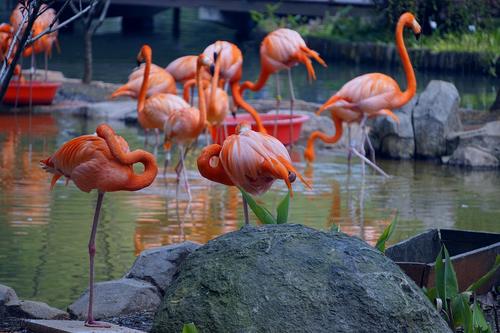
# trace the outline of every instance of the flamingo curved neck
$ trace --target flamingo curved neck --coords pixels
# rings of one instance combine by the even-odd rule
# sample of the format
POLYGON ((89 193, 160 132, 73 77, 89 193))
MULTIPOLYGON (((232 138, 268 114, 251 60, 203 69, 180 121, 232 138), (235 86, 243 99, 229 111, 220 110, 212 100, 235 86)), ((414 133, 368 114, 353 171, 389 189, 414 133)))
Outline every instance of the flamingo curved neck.
POLYGON ((220 69, 220 61, 221 57, 219 55, 215 63, 215 69, 211 84, 211 94, 209 104, 209 109, 213 112, 215 111, 216 107, 216 92, 219 79, 220 69))
POLYGON ((260 91, 264 86, 272 73, 272 72, 268 70, 264 63, 261 60, 261 70, 258 78, 256 82, 247 81, 243 82, 240 88, 241 93, 243 93, 246 89, 250 89, 252 91, 260 91))
POLYGON ((205 147, 202 151, 197 161, 197 165, 201 175, 206 178, 212 181, 222 184, 230 186, 235 186, 223 167, 221 162, 219 159, 219 155, 222 149, 220 145, 216 144, 212 144, 212 145, 205 147))
POLYGON ((137 110, 139 114, 143 111, 146 98, 146 94, 149 78, 149 76, 151 68, 152 57, 150 53, 148 52, 144 52, 142 53, 145 58, 145 66, 143 80, 140 90, 138 98, 138 103, 137 110))
POLYGON ((144 172, 141 174, 135 174, 132 170, 127 183, 123 186, 125 190, 133 191, 141 189, 151 184, 157 175, 158 168, 154 157, 149 153, 142 150, 136 150, 132 152, 124 152, 122 148, 116 139, 116 135, 112 128, 107 125, 100 125, 96 131, 98 136, 104 139, 112 155, 122 164, 131 166, 136 163, 140 163, 144 165, 144 172))
POLYGON ((403 31, 405 27, 409 23, 405 19, 398 21, 396 29, 396 46, 402 62, 407 82, 407 86, 406 90, 402 94, 400 100, 398 104, 402 105, 409 101, 416 93, 416 80, 414 71, 404 42, 403 35, 403 31))

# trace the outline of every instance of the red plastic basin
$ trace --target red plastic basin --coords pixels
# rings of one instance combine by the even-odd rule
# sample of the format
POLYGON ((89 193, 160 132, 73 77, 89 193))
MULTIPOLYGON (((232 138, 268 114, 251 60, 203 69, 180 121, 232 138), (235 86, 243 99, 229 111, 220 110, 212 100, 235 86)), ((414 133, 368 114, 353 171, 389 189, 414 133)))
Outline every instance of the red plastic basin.
MULTIPOLYGON (((260 117, 265 128, 268 134, 273 135, 285 145, 290 143, 294 143, 299 139, 302 126, 303 123, 309 119, 309 117, 305 115, 294 115, 291 122, 292 128, 292 136, 290 139, 290 116, 287 112, 279 115, 273 114, 261 114, 260 117), (277 123, 276 134, 275 133, 275 123, 277 123)), ((236 127, 240 122, 245 121, 251 124, 253 130, 256 130, 256 124, 250 114, 238 114, 235 119, 232 115, 225 118, 228 135, 234 134, 236 127)), ((219 130, 219 136, 216 142, 217 130, 214 126, 211 133, 213 142, 220 144, 226 139, 223 129, 219 130)))
POLYGON ((57 91, 61 84, 56 82, 33 81, 29 82, 21 82, 12 80, 9 85, 5 95, 3 99, 3 103, 12 105, 16 103, 16 97, 18 105, 29 105, 30 101, 30 94, 33 105, 48 105, 52 103, 57 91))

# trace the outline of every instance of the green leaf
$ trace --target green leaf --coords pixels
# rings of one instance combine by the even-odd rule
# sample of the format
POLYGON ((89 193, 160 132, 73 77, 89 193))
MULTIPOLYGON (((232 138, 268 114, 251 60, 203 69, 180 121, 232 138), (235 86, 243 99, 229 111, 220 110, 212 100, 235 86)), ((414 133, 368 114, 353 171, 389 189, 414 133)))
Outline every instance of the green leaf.
POLYGON ((437 297, 437 292, 436 287, 429 288, 423 287, 423 289, 424 293, 434 305, 437 297))
POLYGON ((489 333, 493 331, 487 322, 482 311, 482 310, 477 303, 476 299, 474 299, 474 303, 472 306, 472 328, 474 333, 484 333, 486 332, 489 333))
POLYGON ((383 253, 385 252, 386 244, 387 241, 391 236, 394 231, 395 227, 397 223, 397 215, 390 224, 385 228, 383 232, 378 239, 375 247, 381 252, 383 253))
POLYGON ((472 317, 472 312, 469 306, 469 295, 465 293, 462 293, 451 299, 450 303, 451 311, 453 318, 451 318, 453 323, 453 327, 459 327, 459 326, 463 327, 466 333, 471 329, 472 317))
POLYGON ((485 284, 493 277, 496 272, 500 267, 500 255, 497 255, 496 258, 495 262, 492 268, 482 277, 472 284, 467 288, 467 291, 471 291, 474 292, 485 284))
POLYGON ((330 232, 335 233, 337 233, 341 231, 340 226, 341 225, 333 224, 330 230, 330 232))
POLYGON ((287 193, 287 194, 277 207, 277 223, 280 224, 287 223, 288 219, 289 208, 290 198, 290 192, 287 193))
POLYGON ((435 286, 437 293, 437 297, 443 300, 443 307, 446 311, 447 309, 447 302, 445 283, 445 272, 443 260, 442 255, 443 257, 443 247, 442 247, 437 257, 436 256, 435 267, 435 286))
POLYGON ((194 323, 187 323, 189 324, 184 324, 183 328, 182 333, 198 333, 198 331, 194 323))
POLYGON ((445 260, 445 282, 446 294, 449 299, 451 299, 457 295, 459 291, 458 288, 458 284, 456 274, 452 265, 449 254, 445 246, 443 246, 444 248, 445 260))
POLYGON ((241 188, 239 188, 241 192, 243 197, 247 202, 249 206, 259 220, 264 224, 276 224, 277 222, 273 215, 265 207, 261 206, 255 202, 255 200, 245 191, 241 188))

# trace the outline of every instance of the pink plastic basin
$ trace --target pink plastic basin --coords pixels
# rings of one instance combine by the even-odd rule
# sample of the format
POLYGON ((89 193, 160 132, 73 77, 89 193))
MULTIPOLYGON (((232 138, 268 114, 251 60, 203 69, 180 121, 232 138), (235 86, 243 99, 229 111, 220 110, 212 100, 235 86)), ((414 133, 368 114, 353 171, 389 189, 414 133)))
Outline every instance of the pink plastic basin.
MULTIPOLYGON (((265 128, 268 134, 273 135, 285 145, 296 142, 299 139, 302 126, 303 123, 309 119, 309 117, 305 115, 294 115, 291 122, 292 130, 292 134, 290 131, 290 114, 283 112, 285 113, 277 115, 275 114, 261 114, 260 117, 265 128), (276 134, 275 133, 275 123, 277 123, 276 134)), ((247 114, 237 114, 236 119, 232 116, 228 116, 225 120, 226 122, 228 135, 234 134, 236 127, 240 122, 245 121, 251 124, 253 130, 256 130, 256 124, 251 115, 247 114)), ((213 127, 211 133, 213 142, 220 144, 225 140, 224 130, 219 130, 219 135, 216 142, 217 133, 217 129, 213 127)))
POLYGON ((3 103, 12 105, 16 103, 16 97, 18 105, 29 105, 30 101, 30 94, 33 105, 48 105, 52 103, 57 91, 61 84, 56 82, 33 81, 31 82, 20 82, 16 80, 12 80, 9 85, 5 95, 3 99, 3 103))

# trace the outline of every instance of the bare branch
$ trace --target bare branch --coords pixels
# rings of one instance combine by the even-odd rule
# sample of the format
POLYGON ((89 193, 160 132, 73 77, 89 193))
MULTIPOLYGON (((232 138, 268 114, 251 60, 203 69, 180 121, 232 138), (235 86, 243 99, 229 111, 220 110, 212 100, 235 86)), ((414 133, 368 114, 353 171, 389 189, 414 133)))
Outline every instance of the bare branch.
POLYGON ((45 35, 48 34, 55 32, 72 22, 76 20, 82 16, 86 13, 94 8, 99 1, 98 0, 94 0, 91 4, 77 14, 63 22, 59 24, 55 27, 50 27, 50 26, 42 32, 36 36, 28 40, 26 45, 29 45, 33 43, 45 35))
POLYGON ((19 43, 19 37, 20 33, 24 30, 23 28, 27 21, 29 16, 28 13, 27 14, 23 14, 23 18, 20 25, 15 34, 10 45, 6 56, 4 59, 2 68, 0 72, 1 73, 0 78, 0 83, 2 80, 3 74, 5 71, 8 64, 8 60, 11 59, 13 51, 14 51, 16 43, 19 43))
POLYGON ((57 21, 59 17, 66 7, 71 1, 72 0, 66 0, 65 2, 56 14, 53 20, 49 26, 51 29, 57 21))
POLYGON ((110 4, 111 0, 106 0, 105 2, 99 18, 98 19, 96 23, 92 28, 92 29, 91 33, 94 34, 101 25, 106 17, 110 4))

